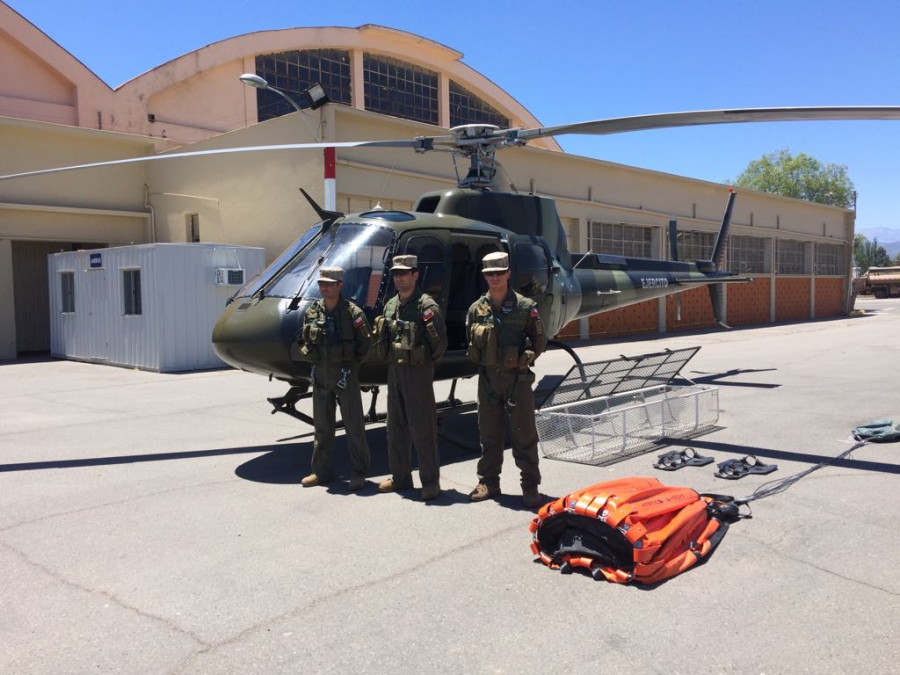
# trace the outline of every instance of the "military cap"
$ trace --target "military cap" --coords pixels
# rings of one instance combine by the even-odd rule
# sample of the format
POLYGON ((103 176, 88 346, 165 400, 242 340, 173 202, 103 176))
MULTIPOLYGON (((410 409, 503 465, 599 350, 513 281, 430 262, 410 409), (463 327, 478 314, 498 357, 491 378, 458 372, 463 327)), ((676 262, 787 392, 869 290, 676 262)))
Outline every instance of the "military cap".
POLYGON ((483 257, 483 272, 499 272, 506 271, 509 267, 509 257, 507 253, 501 252, 493 252, 483 257))
POLYGON ((317 282, 322 282, 333 283, 342 282, 342 278, 344 270, 340 267, 322 267, 319 271, 317 282))
POLYGON ((390 271, 397 270, 412 270, 417 268, 417 255, 395 255, 393 258, 393 264, 390 271))

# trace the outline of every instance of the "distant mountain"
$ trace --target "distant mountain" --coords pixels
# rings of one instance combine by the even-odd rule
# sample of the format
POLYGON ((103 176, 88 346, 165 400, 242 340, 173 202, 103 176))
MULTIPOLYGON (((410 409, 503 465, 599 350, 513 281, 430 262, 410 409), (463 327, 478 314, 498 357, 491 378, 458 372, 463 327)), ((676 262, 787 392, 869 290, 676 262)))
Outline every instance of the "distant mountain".
POLYGON ((879 227, 877 228, 856 229, 856 233, 865 235, 870 240, 877 239, 880 245, 884 245, 884 242, 900 242, 900 229, 892 228, 879 227))
POLYGON ((879 239, 879 245, 884 247, 889 256, 894 257, 898 254, 900 254, 900 241, 890 242, 882 244, 879 239))
POLYGON ((883 247, 890 256, 896 256, 900 251, 900 229, 894 228, 882 228, 870 228, 857 230, 857 233, 865 235, 870 241, 877 239, 879 245, 883 247))

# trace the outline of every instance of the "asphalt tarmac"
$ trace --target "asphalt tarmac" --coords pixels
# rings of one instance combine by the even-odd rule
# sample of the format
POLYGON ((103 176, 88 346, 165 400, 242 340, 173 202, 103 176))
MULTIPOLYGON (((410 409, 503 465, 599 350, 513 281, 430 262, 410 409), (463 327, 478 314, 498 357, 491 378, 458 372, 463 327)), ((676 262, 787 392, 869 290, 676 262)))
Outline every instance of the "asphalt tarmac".
MULTIPOLYGON (((443 415, 442 462, 443 497, 426 505, 413 493, 380 495, 375 486, 387 473, 384 426, 368 427, 374 474, 362 494, 347 491, 348 459, 341 435, 337 451, 338 482, 326 488, 300 488, 311 455, 311 429, 286 415, 271 415, 265 398, 284 394, 285 385, 233 370, 169 375, 57 360, 30 360, 0 366, 0 673, 286 673, 313 672, 894 673, 900 653, 900 443, 863 446, 849 460, 817 470, 784 492, 753 503, 752 518, 735 523, 707 562, 654 587, 613 585, 581 574, 561 575, 534 561, 528 528, 533 513, 521 508, 517 472, 508 451, 500 500, 472 505, 465 497, 475 484, 476 453, 457 444, 474 441, 477 433, 472 406, 443 415)), ((702 346, 683 374, 720 389, 718 429, 665 450, 689 445, 719 461, 751 454, 779 466, 777 473, 729 481, 714 477, 715 464, 666 474, 651 467, 662 448, 604 467, 544 459, 541 464, 547 499, 605 480, 639 474, 704 491, 744 496, 769 479, 790 476, 849 448, 851 428, 878 418, 900 419, 900 299, 859 299, 863 316, 695 334, 676 333, 649 340, 601 342, 577 348, 585 362, 690 346, 702 346)), ((565 373, 572 361, 563 351, 550 351, 537 363, 538 380, 565 373)), ((458 397, 473 400, 475 382, 460 383, 458 397)))

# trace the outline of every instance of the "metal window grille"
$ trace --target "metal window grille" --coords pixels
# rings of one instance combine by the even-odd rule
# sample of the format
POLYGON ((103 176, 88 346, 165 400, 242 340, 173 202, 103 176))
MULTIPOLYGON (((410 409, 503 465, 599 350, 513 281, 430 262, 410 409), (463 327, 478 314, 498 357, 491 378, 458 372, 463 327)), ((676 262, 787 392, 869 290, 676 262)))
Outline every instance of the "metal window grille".
POLYGON ((792 240, 779 240, 777 246, 777 272, 780 274, 809 274, 808 242, 792 240))
MULTIPOLYGON (((349 105, 351 101, 351 64, 349 51, 334 49, 310 49, 256 56, 256 73, 274 87, 295 99, 302 104, 302 95, 312 84, 321 84, 331 102, 349 105)), ((270 91, 259 89, 257 93, 258 120, 264 121, 275 117, 294 112, 294 108, 281 97, 270 91)))
POLYGON ((510 126, 509 118, 504 115, 482 99, 451 79, 449 85, 450 127, 467 124, 478 123, 492 124, 505 129, 510 126))
POLYGON ((653 228, 642 226, 617 223, 592 222, 590 226, 590 247, 592 252, 640 258, 653 258, 653 228))
POLYGON ((701 260, 710 260, 715 246, 716 233, 711 232, 693 231, 679 231, 677 234, 678 252, 679 258, 686 261, 701 260))
POLYGON ((738 273, 771 273, 770 258, 768 254, 768 240, 764 238, 747 236, 730 236, 728 244, 728 262, 730 271, 738 273))
POLYGON ((365 53, 363 60, 364 90, 364 104, 366 110, 437 125, 439 118, 438 87, 438 75, 434 71, 396 59, 365 53))
POLYGON ((127 269, 122 271, 123 275, 123 288, 124 314, 127 316, 142 315, 141 280, 140 269, 127 269))
POLYGON ((846 273, 847 269, 847 261, 848 255, 845 246, 838 244, 816 244, 816 274, 823 275, 842 275, 846 273))

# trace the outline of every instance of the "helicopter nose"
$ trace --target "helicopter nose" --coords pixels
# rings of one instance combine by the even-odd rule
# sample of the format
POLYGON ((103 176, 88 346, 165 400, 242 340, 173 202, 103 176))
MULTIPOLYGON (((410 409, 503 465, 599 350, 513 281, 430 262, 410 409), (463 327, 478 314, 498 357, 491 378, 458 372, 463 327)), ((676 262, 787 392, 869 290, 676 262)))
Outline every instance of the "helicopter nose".
POLYGON ((267 375, 289 376, 292 369, 291 349, 302 312, 296 311, 287 311, 287 301, 279 298, 264 298, 260 300, 252 300, 244 298, 231 303, 217 321, 213 329, 212 340, 215 352, 226 363, 236 368, 267 375))

